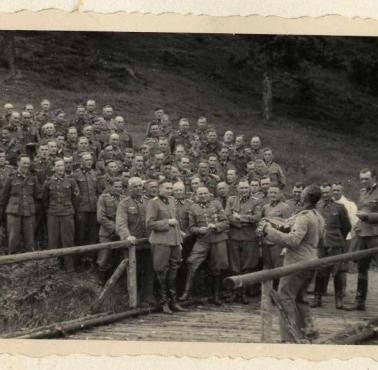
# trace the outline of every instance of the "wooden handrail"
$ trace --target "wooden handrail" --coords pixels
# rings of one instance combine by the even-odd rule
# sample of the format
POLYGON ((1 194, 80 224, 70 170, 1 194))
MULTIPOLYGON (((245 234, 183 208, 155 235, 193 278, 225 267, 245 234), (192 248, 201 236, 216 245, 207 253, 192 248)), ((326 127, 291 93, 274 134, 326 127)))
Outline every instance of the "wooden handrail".
POLYGON ((235 289, 243 287, 247 287, 263 281, 279 279, 280 277, 289 275, 303 270, 323 268, 336 263, 362 259, 377 254, 378 256, 378 247, 354 252, 345 253, 338 255, 329 257, 314 259, 314 260, 296 263, 277 268, 264 270, 252 273, 228 277, 223 280, 223 285, 229 289, 235 289))
POLYGON ((127 241, 118 241, 103 243, 94 244, 82 246, 78 246, 55 249, 51 249, 47 250, 23 253, 10 255, 0 256, 0 265, 6 265, 20 263, 29 261, 46 259, 51 258, 59 257, 69 255, 79 254, 91 252, 96 252, 105 249, 117 249, 128 248, 132 246, 141 247, 149 242, 147 238, 136 239, 135 245, 127 241))

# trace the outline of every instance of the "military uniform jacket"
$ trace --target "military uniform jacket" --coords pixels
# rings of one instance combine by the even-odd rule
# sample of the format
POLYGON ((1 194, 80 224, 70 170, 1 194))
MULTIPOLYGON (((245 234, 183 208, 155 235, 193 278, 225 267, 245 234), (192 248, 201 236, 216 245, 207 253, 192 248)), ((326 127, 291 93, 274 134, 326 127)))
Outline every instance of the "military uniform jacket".
POLYGON ((79 195, 75 201, 75 208, 77 212, 96 212, 97 208, 97 197, 99 191, 97 181, 97 176, 95 171, 91 169, 91 170, 86 171, 80 168, 74 171, 74 178, 78 185, 79 189, 79 195))
POLYGON ((176 218, 176 211, 175 202, 173 197, 168 197, 168 200, 161 199, 160 197, 155 197, 148 202, 146 214, 146 223, 147 229, 152 231, 151 232, 149 240, 151 244, 160 244, 170 246, 180 245, 182 242, 182 237, 179 224, 171 227, 167 221, 171 218, 176 218))
MULTIPOLYGON (((290 217, 291 215, 291 211, 289 207, 285 202, 279 201, 277 202, 271 202, 267 203, 263 206, 262 213, 262 217, 271 218, 286 219, 290 217)), ((263 241, 267 244, 271 244, 268 239, 263 241)))
POLYGON ((361 190, 360 197, 358 204, 358 211, 368 213, 368 220, 364 221, 358 220, 355 226, 355 230, 356 234, 362 237, 371 236, 378 236, 378 189, 377 184, 374 184, 370 190, 364 189, 361 190))
POLYGON ((110 238, 116 235, 116 218, 117 208, 120 202, 120 196, 115 196, 108 192, 104 192, 106 193, 101 194, 98 200, 97 207, 97 220, 100 225, 99 236, 105 238, 110 238))
POLYGON ((36 177, 30 174, 24 176, 18 170, 14 175, 8 178, 5 183, 1 201, 1 206, 6 208, 5 213, 20 216, 31 216, 35 214, 35 201, 40 194, 38 182, 36 177))
POLYGON ((46 181, 43 187, 42 195, 42 199, 43 203, 47 209, 47 213, 52 215, 63 216, 74 215, 74 209, 73 204, 75 197, 79 195, 79 189, 77 184, 74 179, 70 177, 65 175, 64 177, 60 178, 54 175, 46 181))
POLYGON ((281 168, 276 162, 273 162, 269 164, 268 163, 266 164, 269 172, 269 175, 271 179, 272 183, 276 183, 277 184, 282 188, 286 185, 286 179, 284 174, 281 168))
POLYGON ((129 236, 133 236, 138 239, 142 238, 146 238, 148 235, 146 228, 146 212, 147 204, 149 201, 147 197, 143 196, 138 201, 130 196, 122 198, 118 207, 116 217, 116 230, 122 241, 129 236))
POLYGON ((186 233, 188 232, 189 220, 189 210, 193 203, 193 201, 189 199, 183 199, 181 200, 175 199, 176 211, 177 219, 178 219, 181 231, 185 232, 186 233))
POLYGON ((192 135, 188 132, 184 133, 179 130, 177 130, 177 131, 173 133, 170 139, 170 144, 171 152, 173 152, 177 145, 183 145, 187 151, 191 146, 192 135))
POLYGON ((223 241, 228 239, 227 232, 229 228, 229 223, 223 208, 221 204, 216 200, 212 200, 205 204, 195 203, 191 206, 189 213, 189 231, 197 236, 197 240, 202 242, 213 243, 223 241), (209 223, 214 223, 216 227, 215 231, 209 231, 205 234, 200 234, 198 230, 202 227, 207 227, 209 223))
POLYGON ((286 200, 286 204, 290 207, 291 213, 292 215, 296 213, 303 208, 303 205, 301 200, 295 200, 294 198, 286 200))
POLYGON ((7 160, 11 165, 15 165, 17 164, 17 160, 20 154, 21 154, 22 148, 20 144, 18 144, 16 138, 11 138, 9 142, 5 144, 3 143, 0 144, 0 149, 5 152, 7 160))
POLYGON ((312 260, 317 258, 319 245, 322 245, 324 237, 325 227, 324 219, 318 211, 313 209, 314 210, 304 210, 299 212, 289 219, 287 223, 290 224, 290 233, 284 233, 272 228, 269 229, 266 237, 271 243, 279 245, 283 248, 288 248, 284 258, 284 266, 287 265, 299 262, 312 260))
POLYGON ((0 196, 3 192, 5 183, 7 179, 8 178, 13 175, 16 171, 12 166, 6 165, 4 167, 0 168, 0 196))
POLYGON ((323 217, 325 221, 325 225, 326 235, 325 239, 324 246, 329 248, 334 247, 345 247, 345 240, 347 235, 351 229, 351 226, 348 214, 345 207, 341 204, 337 203, 331 199, 328 201, 320 200, 318 203, 317 208, 323 217))
POLYGON ((256 232, 255 234, 256 224, 261 220, 262 210, 262 206, 260 202, 252 197, 249 197, 245 200, 241 200, 239 196, 232 196, 228 199, 225 212, 228 218, 230 224, 229 237, 230 239, 235 240, 251 241, 257 239, 256 232), (236 220, 233 216, 234 211, 235 212, 240 214, 240 220, 236 220))

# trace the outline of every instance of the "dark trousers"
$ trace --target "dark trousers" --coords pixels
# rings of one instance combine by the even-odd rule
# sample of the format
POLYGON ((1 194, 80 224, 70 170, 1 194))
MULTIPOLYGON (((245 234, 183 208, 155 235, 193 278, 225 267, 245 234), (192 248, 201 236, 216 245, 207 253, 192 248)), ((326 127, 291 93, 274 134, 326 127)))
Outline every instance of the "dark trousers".
POLYGON ((227 245, 228 243, 228 252, 230 269, 233 274, 238 274, 255 271, 258 269, 259 259, 259 249, 257 241, 233 240, 229 239, 227 245))
POLYGON ((38 249, 42 249, 46 247, 46 243, 48 243, 48 233, 47 224, 46 213, 43 205, 42 202, 37 200, 35 203, 36 210, 35 221, 35 239, 38 249))
MULTIPOLYGON (((357 285, 356 300, 360 302, 365 302, 367 297, 368 287, 368 273, 371 262, 374 258, 378 267, 378 255, 374 255, 357 261, 357 265, 358 269, 358 278, 357 285)), ((363 250, 378 247, 378 236, 373 236, 365 237, 355 236, 351 243, 351 249, 354 251, 359 250, 363 250)))
MULTIPOLYGON (((74 245, 75 237, 75 230, 74 215, 65 215, 61 216, 52 214, 48 214, 47 218, 48 234, 48 245, 49 249, 61 248, 70 247, 74 245)), ((64 256, 63 260, 65 268, 69 271, 73 271, 75 267, 76 256, 73 255, 69 256, 64 256)))
MULTIPOLYGON (((282 247, 281 247, 277 245, 263 244, 262 249, 263 268, 266 269, 271 269, 275 268, 280 267, 283 265, 283 261, 284 257, 281 255, 282 251, 282 247)), ((276 291, 278 289, 279 281, 280 280, 274 280, 273 283, 273 287, 276 291)))
POLYGON ((23 251, 33 251, 35 239, 34 240, 35 220, 35 216, 19 216, 11 214, 7 214, 8 250, 9 254, 11 254, 23 251))
POLYGON ((97 244, 98 240, 98 225, 97 221, 96 212, 76 212, 76 241, 77 245, 97 244))
POLYGON ((156 275, 156 279, 160 296, 160 300, 162 304, 167 303, 169 295, 171 302, 176 302, 176 282, 177 272, 180 266, 181 260, 181 245, 171 246, 160 244, 151 245, 153 268, 156 275))
MULTIPOLYGON (((282 304, 286 311, 290 321, 294 324, 298 331, 302 332, 305 328, 314 326, 310 314, 309 304, 305 300, 306 293, 314 274, 314 270, 304 270, 281 278, 279 283, 278 292, 282 304)), ((281 340, 287 342, 295 342, 295 341, 292 335, 289 331, 286 323, 280 312, 279 314, 279 321, 281 340)))
MULTIPOLYGON (((315 295, 320 295, 325 294, 331 274, 332 274, 334 280, 334 284, 335 296, 341 298, 343 297, 346 277, 347 265, 346 263, 337 263, 322 269, 317 270, 316 274, 315 285, 315 289, 314 291, 315 295)), ((344 253, 345 248, 342 246, 340 247, 324 248, 326 247, 319 248, 318 256, 321 258, 339 255, 344 253)))
POLYGON ((227 245, 226 241, 222 241, 214 243, 203 242, 197 240, 194 245, 190 255, 187 260, 188 266, 194 273, 198 268, 207 258, 209 256, 209 266, 212 276, 219 276, 222 271, 226 270, 229 266, 227 250, 227 245))

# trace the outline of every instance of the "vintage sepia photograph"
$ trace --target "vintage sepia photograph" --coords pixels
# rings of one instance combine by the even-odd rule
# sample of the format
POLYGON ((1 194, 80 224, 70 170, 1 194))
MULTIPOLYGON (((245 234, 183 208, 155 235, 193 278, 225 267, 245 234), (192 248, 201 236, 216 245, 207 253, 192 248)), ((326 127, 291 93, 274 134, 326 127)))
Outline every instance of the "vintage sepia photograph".
POLYGON ((335 344, 378 345, 378 189, 377 185, 378 37, 110 32, 0 31, 0 338, 193 342, 335 344))

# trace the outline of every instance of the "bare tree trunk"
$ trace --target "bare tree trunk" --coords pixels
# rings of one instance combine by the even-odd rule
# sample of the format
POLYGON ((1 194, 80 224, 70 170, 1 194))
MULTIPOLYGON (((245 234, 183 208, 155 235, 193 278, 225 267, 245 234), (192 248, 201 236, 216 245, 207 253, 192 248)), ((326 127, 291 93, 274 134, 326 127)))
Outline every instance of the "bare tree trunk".
POLYGON ((2 50, 2 58, 6 63, 9 69, 10 74, 10 78, 16 74, 16 59, 15 44, 15 40, 14 33, 12 32, 3 32, 3 37, 0 44, 0 50, 2 50))
POLYGON ((270 77, 268 72, 265 72, 263 77, 262 90, 262 109, 263 119, 266 121, 270 121, 272 118, 272 99, 273 95, 272 90, 272 82, 271 77, 270 77))

